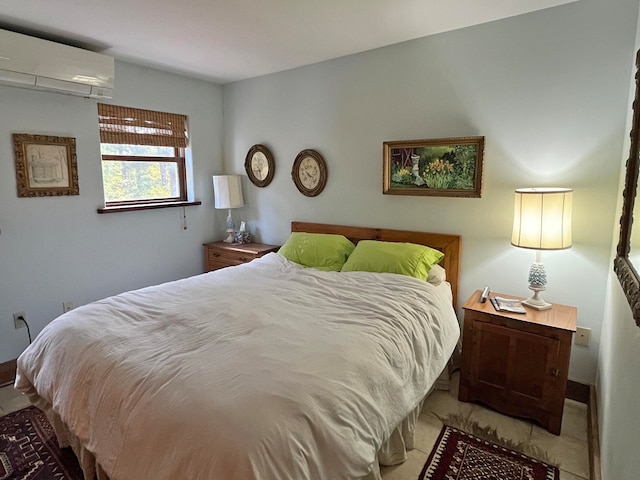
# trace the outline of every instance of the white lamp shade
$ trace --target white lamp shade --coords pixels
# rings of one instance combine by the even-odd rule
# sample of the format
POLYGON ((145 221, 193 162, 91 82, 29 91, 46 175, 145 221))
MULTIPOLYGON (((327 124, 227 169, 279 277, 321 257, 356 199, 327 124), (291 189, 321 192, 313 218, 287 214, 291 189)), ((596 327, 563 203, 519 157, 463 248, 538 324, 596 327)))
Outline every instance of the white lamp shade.
POLYGON ((570 248, 572 244, 571 225, 573 190, 566 188, 524 188, 515 190, 515 200, 513 230, 511 243, 515 246, 540 250, 549 250, 570 248))
POLYGON ((215 209, 226 209, 242 207, 244 205, 241 184, 241 179, 240 175, 217 175, 212 177, 213 179, 213 184, 215 203, 215 209))

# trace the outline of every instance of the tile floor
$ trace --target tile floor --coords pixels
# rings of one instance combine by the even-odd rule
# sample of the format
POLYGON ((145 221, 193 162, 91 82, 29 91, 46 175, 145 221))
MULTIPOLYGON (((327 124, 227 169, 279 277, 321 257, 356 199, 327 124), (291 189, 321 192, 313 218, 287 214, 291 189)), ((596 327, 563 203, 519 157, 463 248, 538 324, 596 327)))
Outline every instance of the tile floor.
POLYGON ((12 385, 8 385, 0 388, 0 416, 22 409, 30 404, 26 397, 14 389, 12 385))
POLYGON ((459 375, 456 371, 451 382, 451 392, 435 391, 426 400, 416 428, 416 448, 409 452, 409 459, 399 466, 382 468, 382 480, 417 480, 423 466, 443 426, 438 417, 446 417, 450 414, 469 416, 481 426, 490 426, 496 429, 500 437, 518 442, 526 442, 541 448, 560 465, 560 480, 586 480, 590 479, 587 432, 587 405, 566 399, 563 417, 561 436, 553 435, 534 423, 505 416, 478 404, 465 403, 457 401, 457 390, 459 375))
MULTIPOLYGON (((499 436, 518 442, 525 441, 542 448, 560 464, 560 480, 589 480, 589 467, 587 433, 587 405, 566 399, 562 427, 562 433, 559 437, 549 433, 544 429, 530 422, 507 417, 480 405, 457 402, 458 372, 452 377, 451 392, 434 391, 425 402, 416 430, 416 448, 409 452, 408 460, 399 466, 382 468, 382 476, 384 480, 417 480, 423 466, 442 428, 442 424, 436 415, 444 417, 450 414, 460 414, 468 416, 482 426, 489 425, 496 429, 499 436)), ((0 388, 0 416, 28 406, 27 400, 10 385, 0 388)))

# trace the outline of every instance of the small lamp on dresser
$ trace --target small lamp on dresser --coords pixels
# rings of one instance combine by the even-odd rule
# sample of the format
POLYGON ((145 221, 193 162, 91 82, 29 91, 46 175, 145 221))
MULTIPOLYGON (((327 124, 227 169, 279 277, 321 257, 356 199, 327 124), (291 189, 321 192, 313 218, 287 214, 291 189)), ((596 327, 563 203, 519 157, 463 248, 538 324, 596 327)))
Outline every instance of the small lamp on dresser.
POLYGON ((228 235, 223 241, 227 243, 234 243, 234 237, 235 227, 230 209, 242 207, 244 205, 241 184, 241 179, 240 175, 217 175, 212 177, 213 181, 214 196, 216 209, 228 209, 228 215, 226 221, 226 231, 228 235))
POLYGON ((566 188, 523 188, 515 190, 515 200, 513 230, 511 242, 514 246, 536 250, 536 260, 531 265, 529 272, 529 288, 535 293, 521 303, 526 306, 538 310, 548 309, 552 306, 540 297, 540 292, 546 289, 547 279, 544 265, 541 261, 541 251, 565 249, 572 247, 571 224, 573 190, 566 188))

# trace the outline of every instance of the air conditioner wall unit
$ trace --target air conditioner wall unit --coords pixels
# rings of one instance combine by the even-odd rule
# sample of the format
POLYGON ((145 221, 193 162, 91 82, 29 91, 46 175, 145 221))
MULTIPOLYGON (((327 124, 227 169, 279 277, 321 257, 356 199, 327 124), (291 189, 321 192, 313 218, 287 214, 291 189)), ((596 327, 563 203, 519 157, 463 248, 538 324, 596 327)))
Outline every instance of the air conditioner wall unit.
POLYGON ((114 61, 113 57, 5 30, 0 30, 0 84, 33 89, 46 90, 92 98, 112 98, 114 85, 114 61))

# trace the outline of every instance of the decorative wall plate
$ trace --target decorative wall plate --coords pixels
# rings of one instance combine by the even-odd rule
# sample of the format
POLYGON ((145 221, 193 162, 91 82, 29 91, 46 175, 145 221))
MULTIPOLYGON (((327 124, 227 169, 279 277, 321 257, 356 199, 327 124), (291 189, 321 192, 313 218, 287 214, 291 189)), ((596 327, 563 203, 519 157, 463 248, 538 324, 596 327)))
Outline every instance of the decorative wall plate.
POLYGON ((250 180, 253 184, 259 187, 265 187, 271 183, 275 172, 275 163, 272 154, 266 146, 260 144, 256 144, 251 147, 248 152, 245 161, 245 169, 250 180))
POLYGON ((327 168, 326 163, 322 156, 316 151, 311 149, 305 149, 299 153, 294 162, 291 173, 293 181, 298 189, 303 195, 311 197, 319 195, 323 190, 326 184, 327 178, 327 168))

